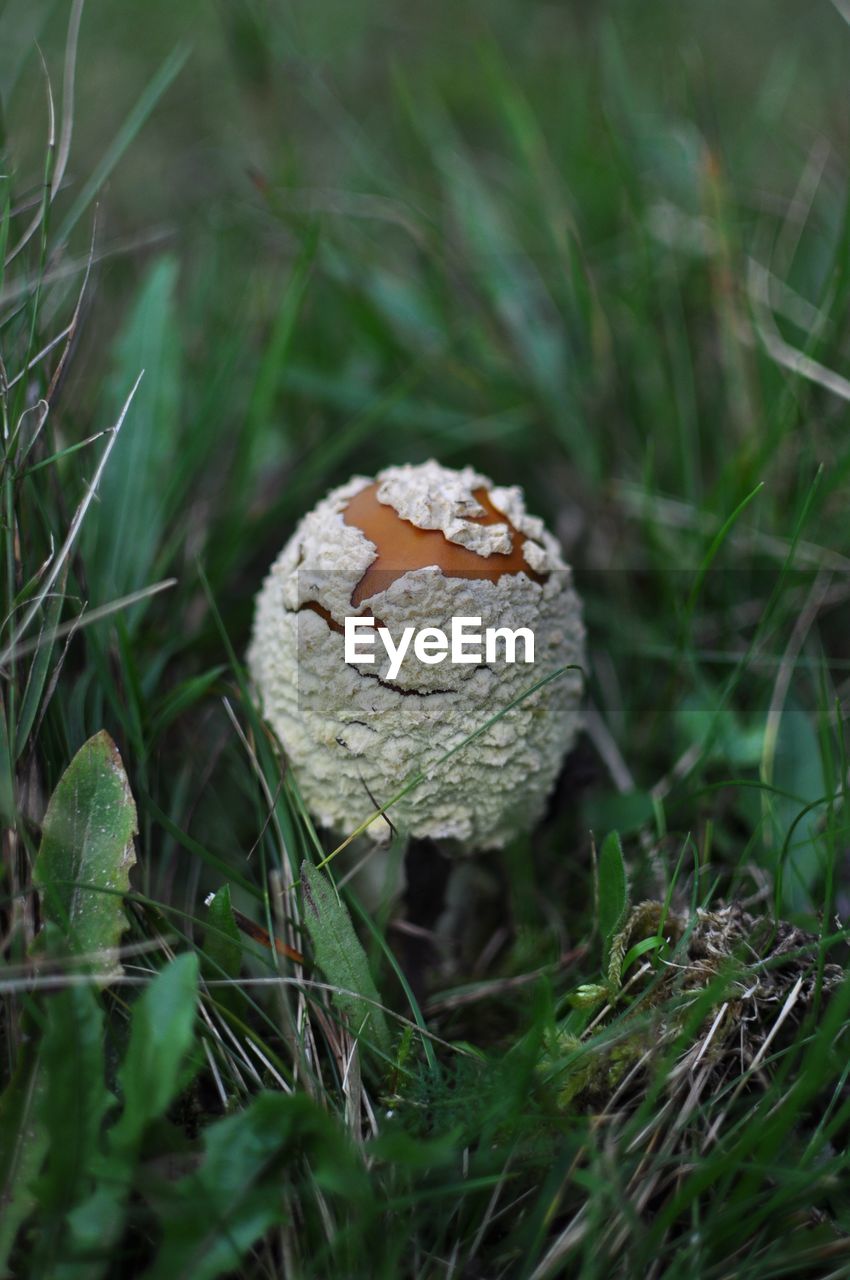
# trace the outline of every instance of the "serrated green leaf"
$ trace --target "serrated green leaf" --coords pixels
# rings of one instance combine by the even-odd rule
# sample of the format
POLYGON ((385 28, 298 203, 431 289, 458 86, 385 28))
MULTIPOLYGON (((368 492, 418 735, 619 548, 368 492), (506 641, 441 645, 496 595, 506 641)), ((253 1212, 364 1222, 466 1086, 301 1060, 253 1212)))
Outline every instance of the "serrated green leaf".
POLYGON ((624 859, 619 835, 615 830, 605 838, 600 850, 598 868, 599 902, 599 918, 600 930, 604 939, 608 939, 614 934, 625 918, 628 902, 628 885, 624 859))
POLYGON ((136 809, 118 750, 109 735, 102 730, 83 745, 61 778, 51 798, 43 823, 42 839, 33 874, 34 882, 42 893, 42 917, 60 931, 64 944, 73 954, 88 956, 91 966, 108 975, 114 968, 114 954, 127 924, 121 897, 129 889, 129 872, 135 861, 133 838, 137 831, 136 809))
POLYGON ((391 1041, 383 1011, 379 1006, 379 997, 369 970, 365 953, 356 935, 348 912, 328 878, 305 860, 300 869, 306 924, 314 949, 317 962, 329 983, 338 988, 333 997, 337 1007, 346 1019, 353 1034, 362 1035, 387 1056, 391 1050, 391 1041))
POLYGON ((116 1151, 136 1147, 147 1125, 164 1114, 180 1087, 183 1063, 193 1041, 198 991, 198 959, 193 951, 176 958, 160 972, 133 1008, 130 1037, 126 1058, 119 1073, 119 1080, 124 1100, 124 1110, 110 1137, 110 1146, 116 1151))

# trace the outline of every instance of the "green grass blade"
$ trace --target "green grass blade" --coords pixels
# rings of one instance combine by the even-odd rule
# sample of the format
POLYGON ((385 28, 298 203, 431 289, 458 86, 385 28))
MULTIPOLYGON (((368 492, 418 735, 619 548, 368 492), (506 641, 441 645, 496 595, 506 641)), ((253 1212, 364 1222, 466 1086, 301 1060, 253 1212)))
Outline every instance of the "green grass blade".
POLYGON ((56 241, 61 244, 67 241, 75 227, 115 168, 159 101, 179 74, 187 60, 190 50, 184 43, 174 48, 143 92, 77 197, 64 219, 56 234, 56 241))

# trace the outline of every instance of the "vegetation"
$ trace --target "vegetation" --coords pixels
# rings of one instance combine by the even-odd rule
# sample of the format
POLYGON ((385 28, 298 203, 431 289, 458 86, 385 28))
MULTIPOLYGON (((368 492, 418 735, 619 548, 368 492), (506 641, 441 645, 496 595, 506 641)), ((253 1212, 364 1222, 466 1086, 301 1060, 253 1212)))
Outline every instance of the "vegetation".
MULTIPOLYGON (((844 153, 850 12, 843 0, 571 5, 334 3, 124 4, 7 0, 0 7, 0 479, 2 924, 0 1114, 0 1271, 20 1277, 610 1277, 844 1276, 850 1267, 848 1033, 850 595, 847 305, 850 301, 850 178, 844 153), (317 834, 255 705, 242 666, 255 590, 298 516, 348 475, 430 456, 523 484, 530 504, 559 533, 585 601, 590 647, 587 730, 537 831, 465 867, 429 973, 409 963, 409 929, 436 926, 415 901, 364 903, 332 838, 317 834)), ((416 884, 432 874, 420 849, 416 884)))

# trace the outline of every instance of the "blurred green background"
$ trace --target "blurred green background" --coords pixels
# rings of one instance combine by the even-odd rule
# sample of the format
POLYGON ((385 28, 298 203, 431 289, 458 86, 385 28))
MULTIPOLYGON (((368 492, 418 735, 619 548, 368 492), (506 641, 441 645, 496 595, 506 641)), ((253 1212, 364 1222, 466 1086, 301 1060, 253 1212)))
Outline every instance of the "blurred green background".
MULTIPOLYGON (((51 426, 59 449, 113 422, 141 367, 146 373, 84 529, 75 591, 93 607, 173 574, 175 589, 88 633, 69 659, 78 679, 46 719, 48 781, 87 734, 109 722, 158 811, 220 848, 245 851, 239 776, 227 759, 230 726, 209 699, 227 658, 200 580, 201 565, 236 654, 248 643, 253 593, 296 520, 332 484, 390 463, 433 457, 525 485, 530 505, 559 533, 585 596, 591 643, 591 695, 606 737, 578 754, 558 843, 585 845, 588 827, 651 825, 671 845, 711 823, 711 853, 724 877, 755 861, 774 870, 789 829, 802 840, 784 905, 802 910, 820 898, 825 860, 812 846, 815 820, 792 826, 801 805, 822 798, 833 765, 820 759, 819 734, 847 711, 846 619, 838 580, 800 637, 794 627, 821 573, 847 575, 847 307, 850 273, 846 157, 848 25, 838 5, 782 3, 435 4, 420 14, 387 4, 232 3, 89 5, 82 16, 71 162, 52 214, 52 316, 72 305, 94 228, 94 263, 72 361, 51 426), (743 778, 784 788, 793 799, 771 801, 750 785, 715 794, 705 787, 743 778), (198 741, 216 743, 198 774, 198 741)), ((0 17, 6 135, 17 187, 36 189, 46 127, 44 80, 32 41, 40 40, 58 101, 68 5, 7 2, 0 17)), ((92 470, 88 449, 63 458, 49 481, 72 493, 92 470)), ((43 499, 31 524, 33 561, 62 530, 43 499)), ((173 854, 149 826, 150 876, 173 854)))
MULTIPOLYGON (((82 18, 71 163, 52 218, 72 247, 57 246, 51 265, 72 298, 93 230, 93 179, 106 178, 97 202, 94 267, 81 332, 61 398, 60 443, 83 438, 112 421, 142 366, 146 374, 84 530, 84 597, 95 606, 173 573, 177 589, 126 616, 127 638, 116 658, 114 630, 95 629, 55 742, 55 766, 108 716, 155 794, 162 767, 170 808, 175 764, 200 730, 190 719, 164 734, 163 705, 173 713, 173 689, 225 660, 197 576, 202 563, 237 654, 246 646, 254 591, 295 521, 331 484, 387 464, 432 456, 526 486, 530 504, 560 535, 587 599, 595 702, 634 777, 623 802, 596 761, 583 826, 652 818, 647 792, 691 745, 696 715, 708 740, 672 787, 675 830, 696 829, 717 802, 697 799, 698 785, 717 772, 765 769, 762 717, 813 573, 847 549, 848 442, 845 400, 780 366, 800 353, 838 374, 847 364, 848 247, 845 90, 850 28, 832 4, 436 4, 419 14, 388 4, 232 3, 89 5, 82 18)), ((68 6, 8 2, 0 20, 6 130, 17 175, 36 183, 46 123, 44 81, 31 40, 40 39, 58 94, 68 6)), ((824 790, 815 744, 818 711, 847 693, 821 688, 804 661, 823 645, 807 632, 772 767, 806 801, 824 790)), ((742 833, 763 818, 763 797, 739 789, 714 847, 738 866, 742 833)), ((197 776, 186 776, 184 797, 204 838, 230 824, 210 796, 196 809, 197 776)), ((88 475, 85 450, 66 461, 63 488, 88 475)), ((842 628, 828 608, 822 618, 835 658, 842 628)))

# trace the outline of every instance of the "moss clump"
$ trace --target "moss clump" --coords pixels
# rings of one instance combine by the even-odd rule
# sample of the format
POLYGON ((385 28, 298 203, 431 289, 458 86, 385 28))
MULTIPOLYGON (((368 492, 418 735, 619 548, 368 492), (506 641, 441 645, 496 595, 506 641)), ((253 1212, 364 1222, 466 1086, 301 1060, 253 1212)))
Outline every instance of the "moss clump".
POLYGON ((735 1089, 764 1087, 772 1071, 767 1059, 786 1043, 790 1032, 841 979, 839 965, 818 966, 817 938, 786 922, 754 917, 735 903, 712 910, 670 911, 659 901, 646 901, 636 906, 610 945, 606 978, 580 987, 569 997, 584 1026, 578 1029, 575 1012, 557 1032, 543 1068, 556 1085, 559 1104, 609 1112, 634 1109, 663 1064, 662 1088, 693 1111, 699 1099, 731 1083, 735 1089))

